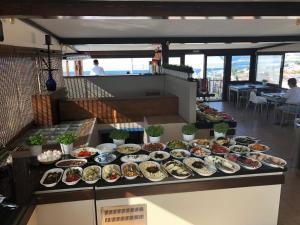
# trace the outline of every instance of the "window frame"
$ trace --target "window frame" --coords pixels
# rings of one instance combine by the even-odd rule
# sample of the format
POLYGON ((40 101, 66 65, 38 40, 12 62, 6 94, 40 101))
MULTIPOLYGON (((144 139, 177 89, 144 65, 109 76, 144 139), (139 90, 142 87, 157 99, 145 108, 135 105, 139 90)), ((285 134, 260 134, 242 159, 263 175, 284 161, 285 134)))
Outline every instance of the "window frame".
POLYGON ((280 55, 281 57, 280 69, 279 74, 279 83, 277 84, 272 83, 268 83, 268 85, 276 87, 281 87, 283 74, 284 58, 285 53, 283 52, 257 52, 256 56, 255 73, 255 77, 254 81, 261 84, 262 83, 261 81, 257 81, 257 76, 258 60, 259 56, 271 56, 276 55, 274 56, 280 55))

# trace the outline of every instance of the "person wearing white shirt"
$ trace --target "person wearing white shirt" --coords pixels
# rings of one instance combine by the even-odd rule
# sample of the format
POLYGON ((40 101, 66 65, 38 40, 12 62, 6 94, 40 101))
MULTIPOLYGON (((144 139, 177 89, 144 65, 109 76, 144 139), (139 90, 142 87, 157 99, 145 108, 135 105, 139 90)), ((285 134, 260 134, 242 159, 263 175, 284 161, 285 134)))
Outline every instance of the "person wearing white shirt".
POLYGON ((96 58, 93 62, 94 63, 94 67, 91 69, 90 74, 91 75, 104 75, 105 73, 104 74, 104 70, 103 68, 99 66, 99 62, 96 58))
MULTIPOLYGON (((291 78, 288 80, 288 84, 290 88, 287 92, 283 97, 285 100, 285 104, 282 105, 277 108, 276 117, 276 121, 278 122, 279 117, 277 116, 282 116, 282 113, 285 112, 291 113, 296 115, 300 113, 300 88, 298 87, 297 86, 297 81, 295 78, 291 78)), ((282 120, 281 124, 283 122, 282 120)))
POLYGON ((287 92, 283 97, 286 99, 286 103, 289 104, 300 104, 300 87, 297 87, 297 80, 295 78, 291 78, 288 80, 288 84, 290 88, 287 92))

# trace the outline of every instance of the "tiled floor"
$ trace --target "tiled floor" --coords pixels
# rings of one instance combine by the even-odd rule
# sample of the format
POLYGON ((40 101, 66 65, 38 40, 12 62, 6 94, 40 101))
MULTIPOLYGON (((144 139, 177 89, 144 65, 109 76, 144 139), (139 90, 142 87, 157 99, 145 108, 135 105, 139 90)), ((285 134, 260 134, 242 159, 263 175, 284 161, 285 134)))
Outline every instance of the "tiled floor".
POLYGON ((232 114, 238 122, 237 131, 237 135, 247 135, 256 137, 260 139, 262 143, 269 145, 272 149, 271 154, 284 158, 288 161, 289 169, 286 175, 286 181, 282 188, 282 192, 278 225, 300 225, 300 170, 296 169, 294 166, 297 153, 300 149, 298 146, 296 131, 292 125, 282 127, 278 125, 275 125, 273 119, 267 119, 265 114, 253 113, 253 110, 238 109, 228 103, 212 102, 209 104, 215 108, 232 114))

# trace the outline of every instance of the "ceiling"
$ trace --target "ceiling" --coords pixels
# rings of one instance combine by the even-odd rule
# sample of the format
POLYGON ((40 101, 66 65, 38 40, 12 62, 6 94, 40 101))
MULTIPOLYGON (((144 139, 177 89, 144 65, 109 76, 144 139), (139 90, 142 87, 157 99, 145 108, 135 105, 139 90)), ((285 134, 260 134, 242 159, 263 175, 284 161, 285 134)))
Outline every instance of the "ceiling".
POLYGON ((296 26, 296 19, 182 19, 98 19, 33 19, 34 22, 45 28, 60 37, 65 38, 99 38, 144 37, 197 37, 228 36, 226 37, 237 36, 263 36, 300 35, 300 26, 296 26))
POLYGON ((300 36, 300 26, 296 24, 298 17, 264 17, 257 19, 250 17, 236 17, 232 18, 216 17, 170 17, 167 19, 154 19, 150 17, 141 18, 141 17, 132 18, 108 17, 86 17, 74 19, 30 19, 37 25, 49 31, 58 37, 64 39, 70 38, 79 40, 93 38, 99 39, 99 42, 91 44, 78 42, 74 47, 79 51, 111 51, 134 50, 153 50, 158 45, 148 44, 101 44, 101 38, 111 39, 120 38, 155 38, 188 37, 262 37, 266 36, 271 37, 268 42, 260 43, 251 43, 247 42, 241 43, 233 43, 227 44, 223 43, 195 44, 171 44, 169 49, 206 49, 259 48, 269 46, 276 44, 272 39, 273 36, 300 36))

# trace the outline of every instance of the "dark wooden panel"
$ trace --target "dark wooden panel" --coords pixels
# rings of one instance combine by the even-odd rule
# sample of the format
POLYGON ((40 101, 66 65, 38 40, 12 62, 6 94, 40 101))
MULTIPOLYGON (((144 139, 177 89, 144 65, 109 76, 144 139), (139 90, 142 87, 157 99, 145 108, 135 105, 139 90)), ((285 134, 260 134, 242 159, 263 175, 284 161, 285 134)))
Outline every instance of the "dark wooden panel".
MULTIPOLYGON (((97 200, 109 199, 122 198, 128 198, 140 196, 155 195, 188 192, 211 190, 234 188, 269 185, 282 184, 284 183, 284 175, 272 175, 268 176, 264 176, 248 177, 227 179, 193 182, 184 183, 164 184, 153 185, 149 186, 127 187, 108 189, 101 190, 97 190, 97 200)), ((61 202, 76 201, 84 200, 93 199, 93 189, 89 190, 85 190, 49 193, 41 194, 37 194, 35 198, 37 204, 44 204, 61 202)))
POLYGON ((59 122, 60 116, 58 112, 58 102, 60 99, 64 99, 66 95, 66 91, 65 88, 61 88, 53 92, 45 92, 41 94, 33 95, 32 98, 32 106, 34 117, 34 121, 36 125, 46 126, 50 126, 55 124, 59 122))
POLYGON ((178 98, 174 96, 148 97, 150 96, 142 98, 123 98, 125 99, 117 98, 80 100, 68 101, 62 101, 59 103, 60 117, 63 120, 78 120, 97 117, 99 123, 129 122, 136 121, 142 121, 144 116, 174 115, 178 115, 178 98))
POLYGON ((176 16, 280 16, 299 15, 300 5, 298 2, 227 2, 174 2, 150 1, 109 1, 69 0, 54 1, 52 0, 41 0, 43 1, 33 0, 22 1, 16 0, 1 0, 0 16, 15 16, 42 17, 73 16, 153 16, 157 17, 176 16))

